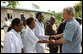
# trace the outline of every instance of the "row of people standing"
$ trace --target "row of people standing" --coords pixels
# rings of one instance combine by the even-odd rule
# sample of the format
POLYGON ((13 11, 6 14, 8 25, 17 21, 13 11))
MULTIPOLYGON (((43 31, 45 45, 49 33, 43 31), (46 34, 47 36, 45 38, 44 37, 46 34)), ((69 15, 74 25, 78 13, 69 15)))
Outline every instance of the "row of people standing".
MULTIPOLYGON (((44 42, 48 42, 50 41, 45 39, 49 39, 49 35, 48 38, 46 35, 45 37, 44 30, 44 26, 42 22, 43 22, 43 18, 42 13, 38 13, 37 15, 37 19, 38 18, 36 22, 36 27, 35 24, 34 18, 31 18, 27 19, 26 24, 29 26, 28 29, 26 29, 23 42, 24 42, 24 53, 34 53, 34 48, 35 48, 37 53, 45 53, 45 44, 36 43, 39 41, 37 40, 41 40, 39 42, 43 43, 44 42), (34 30, 33 32, 33 28, 35 28, 34 30), (35 34, 34 32, 35 30, 35 34)), ((11 29, 13 30, 8 30, 10 31, 6 34, 4 42, 4 47, 3 52, 6 53, 21 53, 22 45, 23 45, 22 40, 20 34, 21 31, 23 27, 22 24, 23 26, 23 21, 18 18, 15 18, 12 22, 11 26, 13 27, 11 29)))
MULTIPOLYGON (((43 43, 48 43, 52 44, 56 46, 59 44, 63 44, 62 49, 62 53, 77 53, 75 52, 79 53, 80 49, 80 43, 82 40, 81 30, 80 32, 81 29, 79 27, 79 23, 75 20, 73 16, 74 16, 73 8, 70 7, 63 10, 63 15, 64 19, 66 22, 66 24, 63 34, 55 35, 56 34, 49 36, 51 35, 45 35, 44 28, 43 22, 42 24, 44 18, 43 17, 42 13, 38 13, 36 16, 37 20, 35 24, 35 20, 32 18, 28 18, 26 22, 29 27, 26 31, 24 37, 24 53, 34 53, 36 49, 36 53, 45 53, 45 44, 43 43), (57 41, 57 38, 61 38, 59 39, 57 41)), ((21 31, 23 23, 20 19, 17 18, 13 20, 12 23, 12 30, 9 31, 6 35, 4 43, 5 43, 4 46, 4 52, 7 53, 21 53, 22 45, 22 41, 21 37, 19 33, 21 31)))

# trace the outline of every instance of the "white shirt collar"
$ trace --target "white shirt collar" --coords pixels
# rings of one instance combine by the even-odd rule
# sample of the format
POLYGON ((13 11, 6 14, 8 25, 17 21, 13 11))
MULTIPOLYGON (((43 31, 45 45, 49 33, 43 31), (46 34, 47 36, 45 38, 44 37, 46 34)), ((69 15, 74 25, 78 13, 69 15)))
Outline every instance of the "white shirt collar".
POLYGON ((31 32, 35 29, 32 30, 29 26, 28 28, 31 32))
POLYGON ((42 21, 41 24, 37 19, 37 24, 42 25, 43 25, 42 21))
POLYGON ((16 36, 21 34, 20 33, 20 32, 17 33, 14 29, 10 30, 14 33, 15 33, 16 36))

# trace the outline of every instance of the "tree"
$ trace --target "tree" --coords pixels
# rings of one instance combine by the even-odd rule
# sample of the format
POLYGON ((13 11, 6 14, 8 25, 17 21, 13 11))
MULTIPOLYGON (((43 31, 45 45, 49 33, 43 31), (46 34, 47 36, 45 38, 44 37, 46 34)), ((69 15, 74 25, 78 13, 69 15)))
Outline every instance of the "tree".
POLYGON ((75 7, 75 18, 80 17, 82 18, 82 1, 78 2, 80 3, 75 4, 74 9, 75 7))
POLYGON ((10 8, 14 8, 18 5, 20 5, 18 1, 0 1, 3 3, 8 3, 7 7, 10 8))

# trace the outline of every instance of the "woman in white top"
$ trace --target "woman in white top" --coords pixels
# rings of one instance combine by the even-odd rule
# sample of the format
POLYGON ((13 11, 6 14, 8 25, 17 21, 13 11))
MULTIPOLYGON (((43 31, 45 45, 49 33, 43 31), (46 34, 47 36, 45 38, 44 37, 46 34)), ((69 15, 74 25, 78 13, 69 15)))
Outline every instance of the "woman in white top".
POLYGON ((26 31, 25 33, 24 40, 24 53, 35 53, 35 45, 37 42, 42 43, 52 43, 52 39, 51 41, 47 40, 39 40, 36 36, 33 30, 34 30, 35 26, 35 22, 34 18, 31 17, 27 19, 26 22, 29 27, 26 31))
POLYGON ((19 33, 21 31, 23 23, 19 18, 15 18, 12 22, 12 30, 9 31, 6 35, 4 40, 4 44, 3 53, 21 53, 22 47, 22 42, 21 37, 19 33))

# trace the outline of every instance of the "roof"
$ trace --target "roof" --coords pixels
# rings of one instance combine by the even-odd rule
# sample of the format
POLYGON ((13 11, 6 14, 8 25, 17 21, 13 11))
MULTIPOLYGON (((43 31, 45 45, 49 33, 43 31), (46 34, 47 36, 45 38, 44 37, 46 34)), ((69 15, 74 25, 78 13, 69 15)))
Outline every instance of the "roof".
MULTIPOLYGON (((18 10, 23 10, 28 11, 39 12, 48 13, 49 15, 49 12, 38 10, 40 9, 31 9, 19 8, 16 7, 15 9, 18 10)), ((7 8, 9 7, 3 6, 0 7, 3 8, 7 8)), ((13 9, 15 8, 10 8, 13 9)))

